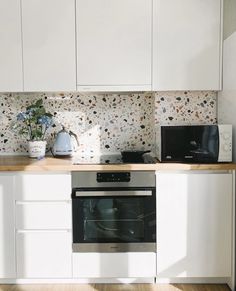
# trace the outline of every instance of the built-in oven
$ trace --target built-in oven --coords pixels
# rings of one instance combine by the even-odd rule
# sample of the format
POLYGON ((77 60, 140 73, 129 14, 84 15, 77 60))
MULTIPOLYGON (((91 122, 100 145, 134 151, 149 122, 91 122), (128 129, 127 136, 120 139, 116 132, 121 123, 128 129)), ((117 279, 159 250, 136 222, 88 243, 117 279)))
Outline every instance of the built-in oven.
POLYGON ((72 172, 72 183, 73 187, 72 192, 73 236, 73 252, 156 252, 156 198, 155 173, 147 171, 134 172, 72 172))

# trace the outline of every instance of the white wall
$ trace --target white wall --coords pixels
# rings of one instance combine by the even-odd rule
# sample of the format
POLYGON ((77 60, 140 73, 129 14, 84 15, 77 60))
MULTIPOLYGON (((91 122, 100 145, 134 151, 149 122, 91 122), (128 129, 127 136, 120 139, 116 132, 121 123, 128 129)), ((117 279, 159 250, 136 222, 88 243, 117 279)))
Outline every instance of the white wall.
POLYGON ((236 31, 236 0, 224 0, 224 31, 223 36, 224 34, 224 39, 228 38, 232 33, 236 31))
POLYGON ((233 124, 233 159, 236 163, 236 32, 235 32, 227 38, 224 42, 223 51, 223 91, 218 93, 218 123, 226 123, 233 124))

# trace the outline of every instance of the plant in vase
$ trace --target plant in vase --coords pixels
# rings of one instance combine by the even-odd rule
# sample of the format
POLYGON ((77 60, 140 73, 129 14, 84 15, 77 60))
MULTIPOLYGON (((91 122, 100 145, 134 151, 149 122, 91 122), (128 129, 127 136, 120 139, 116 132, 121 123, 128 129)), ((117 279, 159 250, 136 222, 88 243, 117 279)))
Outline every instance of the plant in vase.
POLYGON ((43 101, 44 100, 40 99, 26 108, 26 111, 17 114, 17 122, 13 125, 13 129, 18 131, 19 134, 23 136, 27 139, 28 143, 29 156, 33 158, 40 158, 45 156, 46 147, 46 143, 45 136, 48 129, 52 126, 53 122, 53 116, 51 113, 47 112, 43 105, 43 101))

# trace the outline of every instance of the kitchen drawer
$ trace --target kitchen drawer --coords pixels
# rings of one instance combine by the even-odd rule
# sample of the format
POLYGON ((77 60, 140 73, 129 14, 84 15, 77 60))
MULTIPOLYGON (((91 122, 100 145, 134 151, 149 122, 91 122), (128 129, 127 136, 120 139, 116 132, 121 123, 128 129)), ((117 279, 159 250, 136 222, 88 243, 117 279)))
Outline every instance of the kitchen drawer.
POLYGON ((71 204, 69 200, 64 202, 17 202, 16 207, 16 229, 71 229, 71 220, 72 222, 71 213, 71 204))
POLYGON ((69 200, 71 193, 71 173, 29 173, 25 174, 21 173, 16 175, 16 190, 15 199, 20 201, 23 200, 36 200, 40 201, 49 200, 69 200))
POLYGON ((73 253, 73 277, 76 278, 133 278, 156 277, 156 253, 144 253, 130 252, 128 253, 73 253))
POLYGON ((17 278, 71 278, 72 274, 72 266, 71 262, 72 256, 72 240, 70 231, 17 231, 16 235, 17 265, 17 278))

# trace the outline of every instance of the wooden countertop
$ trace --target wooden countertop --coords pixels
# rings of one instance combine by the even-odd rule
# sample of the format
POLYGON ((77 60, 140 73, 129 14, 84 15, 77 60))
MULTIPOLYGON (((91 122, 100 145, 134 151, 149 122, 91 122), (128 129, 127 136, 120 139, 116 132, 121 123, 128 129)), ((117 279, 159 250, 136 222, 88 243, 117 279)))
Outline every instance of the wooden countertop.
POLYGON ((73 165, 73 159, 64 159, 49 157, 39 160, 30 158, 26 156, 0 156, 0 171, 53 171, 132 171, 144 171, 167 170, 236 170, 236 163, 210 164, 192 164, 170 163, 143 164, 131 164, 109 165, 73 165))

